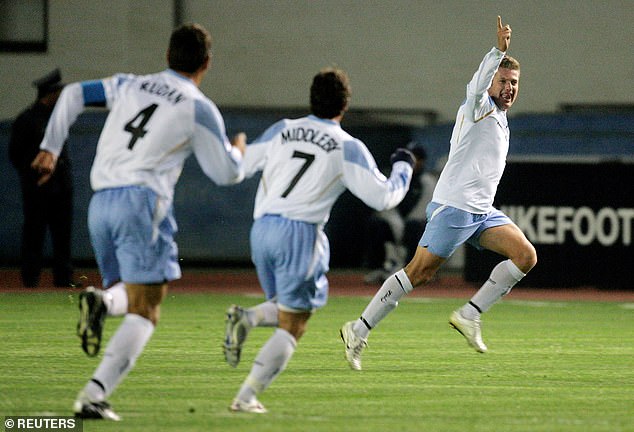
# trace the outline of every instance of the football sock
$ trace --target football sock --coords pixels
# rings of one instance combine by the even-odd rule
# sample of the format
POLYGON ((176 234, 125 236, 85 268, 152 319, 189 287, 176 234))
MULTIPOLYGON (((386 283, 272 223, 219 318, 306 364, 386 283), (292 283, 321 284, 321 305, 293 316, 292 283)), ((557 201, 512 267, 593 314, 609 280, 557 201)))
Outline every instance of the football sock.
POLYGON ((381 287, 377 292, 361 315, 360 319, 354 323, 353 330, 357 336, 366 339, 370 330, 374 328, 384 318, 394 309, 398 306, 398 301, 406 294, 412 291, 413 287, 403 268, 399 271, 387 278, 381 287))
POLYGON ((494 304, 510 292, 514 285, 522 279, 525 275, 510 259, 501 262, 495 266, 491 273, 489 278, 481 287, 471 299, 461 310, 464 317, 471 319, 480 315, 480 313, 485 312, 494 304))
POLYGON ((277 303, 272 301, 267 301, 250 308, 246 310, 247 314, 247 318, 252 327, 276 327, 278 324, 278 310, 277 303))
POLYGON ((135 314, 126 314, 121 324, 108 343, 102 360, 92 378, 83 389, 91 401, 100 401, 108 397, 133 367, 138 357, 153 334, 154 326, 150 320, 135 314), (97 382, 102 386, 100 390, 97 382))
POLYGON ((294 337, 284 329, 277 328, 275 332, 263 346, 260 350, 253 363, 251 371, 242 385, 236 397, 241 400, 247 402, 251 401, 256 395, 264 391, 272 382, 286 367, 296 348, 297 343, 294 337))
POLYGON ((121 316, 127 313, 128 305, 128 297, 124 282, 119 282, 110 288, 104 291, 104 302, 106 305, 108 316, 121 316))

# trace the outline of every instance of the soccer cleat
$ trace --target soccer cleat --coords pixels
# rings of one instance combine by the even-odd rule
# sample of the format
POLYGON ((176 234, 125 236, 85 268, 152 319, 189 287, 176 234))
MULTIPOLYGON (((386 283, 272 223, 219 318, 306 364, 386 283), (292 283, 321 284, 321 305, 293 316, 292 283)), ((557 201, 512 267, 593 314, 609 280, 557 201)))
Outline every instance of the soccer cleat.
POLYGON ((90 286, 79 294, 79 303, 80 315, 77 327, 77 334, 81 341, 82 348, 88 356, 93 357, 97 355, 100 349, 104 323, 107 311, 103 298, 103 291, 90 286))
POLYGON ((83 419, 98 419, 114 421, 119 421, 122 419, 112 409, 110 405, 107 401, 93 402, 89 401, 84 393, 82 391, 74 403, 74 413, 75 417, 83 419))
POLYGON ((452 327, 464 336, 470 346, 474 348, 477 352, 484 353, 488 350, 482 339, 481 332, 481 326, 479 318, 472 320, 463 317, 459 311, 460 310, 456 310, 450 315, 449 323, 452 327))
POLYGON ((225 323, 226 323, 225 334, 225 340, 223 346, 223 350, 226 362, 231 366, 235 368, 239 364, 242 347, 251 328, 251 326, 248 320, 246 311, 238 305, 232 305, 227 309, 225 323))
POLYGON ((229 408, 230 411, 235 412, 241 412, 254 413, 261 414, 269 412, 257 399, 253 398, 250 402, 245 402, 239 399, 234 399, 232 403, 229 408))
POLYGON ((343 325, 343 326, 340 330, 340 335, 343 342, 344 342, 345 354, 346 359, 353 370, 361 370, 361 353, 364 348, 367 347, 367 341, 357 336, 353 330, 354 321, 350 321, 343 325))

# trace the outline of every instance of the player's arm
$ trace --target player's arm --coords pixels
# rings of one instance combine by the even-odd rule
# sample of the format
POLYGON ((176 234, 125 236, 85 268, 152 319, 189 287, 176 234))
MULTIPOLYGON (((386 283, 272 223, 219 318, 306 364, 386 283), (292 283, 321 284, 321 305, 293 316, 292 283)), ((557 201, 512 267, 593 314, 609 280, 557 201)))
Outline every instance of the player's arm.
MULTIPOLYGON (((49 180, 55 169, 57 158, 63 147, 68 137, 70 128, 87 106, 107 106, 106 87, 110 81, 105 80, 78 82, 66 85, 62 91, 47 125, 44 138, 40 146, 40 151, 30 166, 40 173, 39 185, 43 184, 49 180)), ((112 80, 117 79, 113 76, 112 80)))
POLYGON ((364 145, 358 141, 346 141, 343 147, 343 182, 348 189, 368 206, 379 211, 389 209, 398 205, 406 195, 411 181, 415 159, 411 152, 404 149, 399 149, 391 156, 392 168, 389 178, 385 177, 379 170, 373 157, 364 145))
POLYGON ((245 153, 244 164, 245 177, 250 178, 256 173, 262 170, 266 164, 268 157, 268 152, 270 147, 277 138, 286 125, 285 119, 277 122, 268 128, 254 141, 248 145, 245 153))
POLYGON ((498 45, 490 50, 485 56, 471 80, 467 86, 467 99, 466 97, 467 112, 471 117, 471 121, 478 121, 490 113, 494 108, 494 102, 489 98, 488 91, 491 85, 496 72, 510 44, 510 40, 511 30, 509 25, 503 26, 502 24, 501 17, 498 16, 497 27, 497 39, 498 45))
POLYGON ((196 112, 192 145, 194 154, 202 170, 211 180, 220 185, 226 185, 238 183, 244 178, 243 167, 243 150, 246 145, 246 135, 242 133, 237 134, 231 142, 227 136, 224 121, 219 111, 210 101, 202 100, 196 100, 194 108, 196 112))

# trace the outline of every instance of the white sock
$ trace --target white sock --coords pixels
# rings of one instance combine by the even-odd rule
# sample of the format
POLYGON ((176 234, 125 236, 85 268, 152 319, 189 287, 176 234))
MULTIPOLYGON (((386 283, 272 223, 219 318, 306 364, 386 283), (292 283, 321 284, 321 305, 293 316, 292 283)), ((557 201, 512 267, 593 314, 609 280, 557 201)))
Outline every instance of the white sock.
POLYGON ((247 309, 247 318, 252 327, 276 327, 278 324, 278 307, 276 302, 272 301, 267 301, 247 309))
POLYGON ((353 330, 357 336, 365 339, 373 328, 394 309, 398 306, 398 301, 406 294, 412 291, 413 287, 404 270, 402 269, 387 278, 363 312, 359 320, 354 323, 353 330))
POLYGON ((284 329, 277 328, 273 335, 269 339, 260 350, 253 363, 251 371, 242 385, 236 397, 241 400, 247 402, 251 401, 256 395, 264 391, 272 382, 286 367, 296 348, 297 343, 294 337, 284 329))
POLYGON ((104 291, 104 301, 108 312, 108 316, 122 316, 127 313, 128 305, 128 300, 126 288, 124 282, 119 282, 110 288, 104 291))
POLYGON ((461 309, 461 313, 467 318, 472 319, 479 316, 480 313, 485 312, 494 304, 510 292, 514 285, 522 279, 525 275, 510 259, 501 262, 495 266, 491 273, 489 278, 481 287, 466 305, 461 309))
POLYGON ((97 368, 92 378, 83 390, 91 401, 101 401, 108 397, 133 367, 138 357, 153 334, 154 326, 150 320, 135 314, 126 314, 120 326, 110 340, 106 348, 103 359, 97 368))

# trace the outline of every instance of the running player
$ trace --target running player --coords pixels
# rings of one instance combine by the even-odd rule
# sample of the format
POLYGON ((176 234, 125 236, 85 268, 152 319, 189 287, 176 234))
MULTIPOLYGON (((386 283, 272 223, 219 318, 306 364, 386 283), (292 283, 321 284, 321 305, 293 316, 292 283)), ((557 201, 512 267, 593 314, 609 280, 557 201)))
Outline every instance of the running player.
POLYGON ((310 91, 311 115, 294 120, 284 119, 274 124, 258 139, 247 147, 245 158, 245 173, 248 177, 262 170, 255 204, 253 225, 250 236, 252 258, 267 301, 249 309, 233 305, 227 311, 224 351, 227 362, 234 367, 238 364, 242 347, 250 329, 257 326, 273 326, 278 328, 260 350, 247 377, 230 406, 230 410, 257 413, 267 412, 257 398, 285 368, 291 358, 313 312, 326 304, 328 292, 329 246, 323 227, 337 198, 347 189, 372 208, 381 210, 397 206, 408 191, 415 161, 413 154, 404 149, 397 149, 391 157, 392 167, 390 177, 386 178, 378 169, 374 159, 364 144, 343 130, 340 123, 348 107, 350 92, 348 75, 341 70, 327 67, 314 77, 310 91))
POLYGON ((98 142, 96 155, 91 172, 91 184, 94 191, 89 208, 88 220, 92 244, 106 291, 89 288, 80 294, 80 318, 77 329, 84 351, 91 357, 99 352, 105 315, 125 315, 121 325, 110 340, 101 363, 78 396, 74 406, 75 415, 82 418, 120 420, 106 400, 131 369, 150 338, 159 319, 160 305, 168 290, 168 282, 182 277, 173 236, 177 230, 172 210, 174 189, 186 159, 193 153, 205 174, 217 184, 231 184, 242 179, 242 153, 247 144, 245 134, 238 134, 231 144, 226 135, 224 121, 216 106, 198 88, 211 64, 211 36, 202 26, 193 24, 179 27, 171 35, 167 57, 169 69, 149 75, 118 74, 108 78, 71 84, 66 86, 54 111, 33 167, 42 174, 40 182, 45 183, 52 173, 70 127, 86 106, 107 106, 110 111, 98 142))
POLYGON ((450 323, 476 351, 484 353, 488 350, 481 337, 480 316, 505 295, 537 262, 536 251, 521 231, 505 214, 493 207, 494 196, 504 169, 509 145, 509 132, 506 114, 516 100, 519 89, 520 67, 517 61, 506 54, 510 44, 511 30, 510 25, 503 25, 498 15, 497 26, 497 45, 488 52, 467 87, 465 102, 459 108, 451 139, 449 156, 435 189, 432 202, 427 207, 428 223, 412 260, 404 267, 386 280, 357 320, 346 323, 340 330, 347 360, 352 369, 361 370, 361 351, 366 347, 369 332, 396 307, 401 297, 429 281, 440 267, 459 245, 466 242, 478 248, 491 250, 508 258, 493 269, 489 278, 468 303, 451 314, 450 323))

